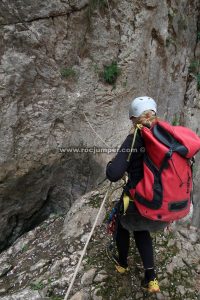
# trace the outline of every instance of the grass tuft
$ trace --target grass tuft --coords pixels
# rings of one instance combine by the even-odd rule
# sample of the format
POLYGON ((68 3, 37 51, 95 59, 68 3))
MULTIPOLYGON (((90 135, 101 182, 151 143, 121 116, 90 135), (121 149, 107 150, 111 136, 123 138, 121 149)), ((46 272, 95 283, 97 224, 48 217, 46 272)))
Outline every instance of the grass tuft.
POLYGON ((34 290, 40 290, 44 288, 45 286, 41 281, 39 282, 35 282, 30 284, 31 289, 34 290))
POLYGON ((60 72, 61 76, 64 78, 75 77, 76 76, 76 72, 71 68, 65 68, 65 67, 61 69, 60 72))

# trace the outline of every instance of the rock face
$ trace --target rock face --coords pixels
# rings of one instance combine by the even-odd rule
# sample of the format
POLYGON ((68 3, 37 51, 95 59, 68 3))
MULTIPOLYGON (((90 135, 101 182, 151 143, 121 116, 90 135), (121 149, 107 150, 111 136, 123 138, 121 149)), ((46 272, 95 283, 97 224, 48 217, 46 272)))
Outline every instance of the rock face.
MULTIPOLYGON (((35 0, 30 3, 24 0, 3 1, 0 4, 0 120, 0 250, 12 242, 23 232, 46 217, 52 210, 60 212, 67 211, 76 198, 88 191, 102 179, 105 164, 109 155, 101 154, 66 152, 66 147, 115 147, 119 145, 129 130, 129 122, 127 116, 129 102, 135 96, 147 94, 155 98, 158 102, 161 116, 173 122, 183 122, 198 131, 199 109, 199 94, 196 88, 195 70, 188 67, 199 58, 199 31, 197 27, 198 7, 198 0, 169 1, 137 0, 132 1, 59 0, 42 1, 35 0), (107 83, 102 73, 105 67, 113 62, 117 62, 120 73, 114 85, 107 83)), ((196 213, 194 223, 199 224, 199 209, 196 213)), ((196 194, 198 199, 200 191, 197 190, 196 194)), ((196 175, 198 185, 200 176, 196 175)))
MULTIPOLYGON (((75 202, 70 209, 66 217, 52 215, 37 227, 22 236, 7 250, 2 253, 0 259, 0 300, 44 300, 63 299, 70 284, 85 243, 83 236, 88 236, 100 205, 108 186, 99 186, 99 190, 89 192, 75 202), (73 228, 68 226, 69 218, 73 224, 77 224, 77 215, 81 225, 76 230, 76 235, 73 228), (85 218, 85 212, 91 217, 85 218)), ((70 294, 70 300, 107 300, 124 299, 136 300, 149 299, 148 295, 140 289, 140 283, 143 273, 141 261, 133 241, 130 248, 128 261, 131 272, 121 275, 115 271, 114 263, 108 259, 105 249, 113 239, 106 234, 106 222, 104 209, 89 244, 70 294)), ((198 300, 200 291, 200 268, 199 264, 200 250, 200 233, 194 228, 188 228, 183 225, 173 230, 152 235, 155 248, 156 267, 161 289, 161 293, 151 296, 151 299, 171 300, 178 299, 198 300)), ((119 188, 109 200, 114 200, 120 193, 119 188)), ((111 208, 108 199, 105 207, 108 212, 111 208)))

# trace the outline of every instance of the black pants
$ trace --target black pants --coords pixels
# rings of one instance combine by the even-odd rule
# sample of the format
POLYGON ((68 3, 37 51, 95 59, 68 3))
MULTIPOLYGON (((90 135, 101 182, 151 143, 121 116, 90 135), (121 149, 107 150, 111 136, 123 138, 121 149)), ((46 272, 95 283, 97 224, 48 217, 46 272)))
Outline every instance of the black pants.
MULTIPOLYGON (((144 269, 149 269, 154 268, 154 259, 153 250, 152 239, 150 235, 149 231, 134 231, 134 236, 135 242, 143 263, 144 269)), ((123 228, 120 222, 119 221, 118 225, 116 237, 116 241, 119 257, 119 262, 121 266, 125 267, 128 265, 127 262, 130 240, 130 234, 127 230, 123 228)))

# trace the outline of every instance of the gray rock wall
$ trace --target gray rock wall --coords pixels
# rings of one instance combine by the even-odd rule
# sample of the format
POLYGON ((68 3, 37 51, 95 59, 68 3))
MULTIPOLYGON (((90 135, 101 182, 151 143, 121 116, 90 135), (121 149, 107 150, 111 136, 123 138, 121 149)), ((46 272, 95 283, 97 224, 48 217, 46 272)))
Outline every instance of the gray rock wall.
POLYGON ((67 210, 74 199, 88 190, 103 178, 104 166, 109 157, 105 155, 61 153, 58 149, 71 146, 110 147, 119 145, 125 137, 130 127, 128 116, 128 108, 130 100, 138 95, 147 94, 158 100, 160 115, 170 121, 178 120, 190 125, 195 131, 198 127, 199 113, 199 94, 196 89, 196 81, 193 75, 188 76, 188 69, 198 48, 197 33, 198 0, 169 1, 135 0, 108 1, 109 7, 103 5, 104 1, 87 0, 79 1, 71 0, 31 1, 21 0, 0 2, 0 166, 0 233, 1 249, 6 245, 5 240, 13 240, 22 232, 49 212, 52 208, 62 211, 67 210), (116 60, 121 72, 114 86, 104 82, 101 76, 104 66, 116 60))
MULTIPOLYGON (((111 300, 137 300, 151 299, 168 300, 197 300, 200 290, 199 280, 200 276, 199 256, 200 252, 200 232, 194 228, 187 229, 187 222, 177 227, 172 226, 163 232, 152 235, 153 243, 156 255, 155 264, 161 292, 155 295, 148 297, 140 287, 143 274, 143 266, 134 242, 130 244, 128 262, 130 270, 124 277, 115 272, 115 267, 106 254, 105 250, 110 244, 110 254, 115 253, 115 246, 111 237, 106 232, 105 224, 106 212, 111 210, 113 200, 120 196, 120 191, 114 185, 109 199, 102 210, 73 285, 68 299, 73 300, 78 299, 111 300)), ((75 201, 65 217, 53 215, 32 230, 24 234, 15 241, 11 247, 3 252, 0 257, 0 300, 42 300, 63 299, 67 292, 85 244, 88 238, 108 186, 107 183, 99 186, 98 190, 91 191, 75 201)), ((122 182, 117 185, 119 187, 122 182)))

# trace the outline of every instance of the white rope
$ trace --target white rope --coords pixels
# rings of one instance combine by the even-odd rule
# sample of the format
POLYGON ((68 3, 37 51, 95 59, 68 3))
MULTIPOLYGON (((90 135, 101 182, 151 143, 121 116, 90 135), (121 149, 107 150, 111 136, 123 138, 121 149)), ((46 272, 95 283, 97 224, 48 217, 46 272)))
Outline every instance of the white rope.
POLYGON ((104 205, 107 198, 108 192, 109 192, 111 187, 111 182, 110 185, 106 193, 99 210, 92 228, 85 245, 81 255, 75 271, 70 284, 68 288, 67 292, 64 298, 64 300, 67 300, 71 291, 73 285, 77 275, 79 269, 83 258, 85 254, 87 247, 91 238, 97 223, 99 217, 104 205))
POLYGON ((83 113, 85 118, 88 124, 92 130, 103 143, 109 148, 111 148, 101 137, 95 130, 92 126, 90 122, 85 113, 84 111, 83 113))

